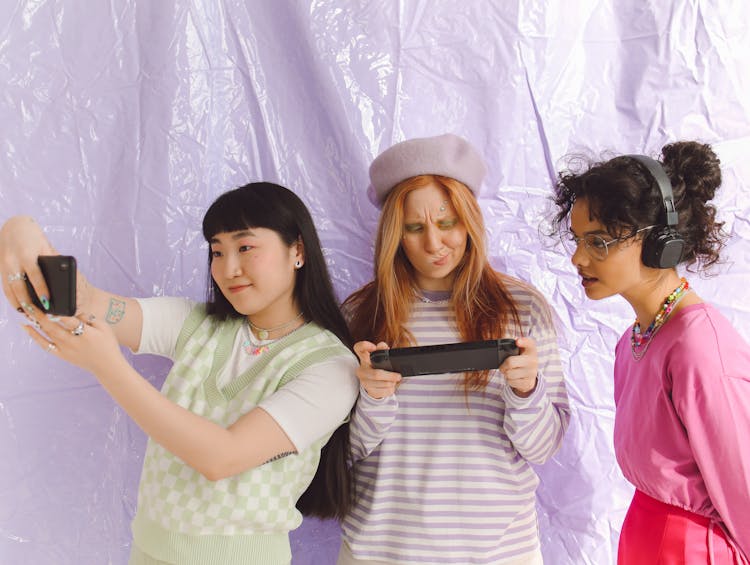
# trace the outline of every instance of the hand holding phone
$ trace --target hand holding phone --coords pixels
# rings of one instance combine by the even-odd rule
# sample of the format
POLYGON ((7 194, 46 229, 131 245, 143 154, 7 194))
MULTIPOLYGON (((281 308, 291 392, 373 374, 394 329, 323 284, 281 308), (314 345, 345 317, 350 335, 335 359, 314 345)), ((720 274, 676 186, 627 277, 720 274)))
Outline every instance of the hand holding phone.
POLYGON ((32 303, 44 312, 60 316, 74 316, 77 308, 76 297, 77 271, 75 258, 71 256, 51 255, 51 256, 38 256, 38 264, 43 275, 49 291, 49 308, 45 309, 28 279, 25 282, 32 303))

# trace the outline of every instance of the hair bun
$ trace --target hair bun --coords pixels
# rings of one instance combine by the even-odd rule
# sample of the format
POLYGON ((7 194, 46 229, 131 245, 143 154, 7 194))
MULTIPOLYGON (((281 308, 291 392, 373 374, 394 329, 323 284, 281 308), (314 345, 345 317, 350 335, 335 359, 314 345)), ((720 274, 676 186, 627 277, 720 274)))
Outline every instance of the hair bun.
POLYGON ((662 150, 662 162, 674 185, 684 184, 685 194, 690 198, 697 198, 704 202, 711 200, 721 183, 721 174, 720 161, 710 145, 692 141, 683 141, 665 145, 662 150))

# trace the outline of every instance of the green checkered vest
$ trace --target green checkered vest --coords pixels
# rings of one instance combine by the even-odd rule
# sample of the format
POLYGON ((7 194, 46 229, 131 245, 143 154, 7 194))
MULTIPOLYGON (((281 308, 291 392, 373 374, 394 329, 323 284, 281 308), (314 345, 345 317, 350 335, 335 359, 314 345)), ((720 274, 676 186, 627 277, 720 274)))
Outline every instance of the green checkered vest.
MULTIPOLYGON (((314 476, 326 436, 298 454, 288 456, 223 480, 211 482, 152 440, 148 440, 138 495, 138 508, 133 523, 134 543, 143 551, 157 559, 182 565, 231 565, 288 563, 291 557, 287 532, 301 525, 302 517, 294 505, 314 476)), ((162 393, 179 405, 224 427, 229 426, 312 364, 350 352, 333 333, 309 323, 269 346, 269 350, 260 356, 249 370, 235 378, 221 390, 215 379, 229 357, 234 340, 244 320, 219 322, 207 316, 203 306, 199 305, 191 312, 182 329, 177 344, 174 365, 163 384, 162 393)))

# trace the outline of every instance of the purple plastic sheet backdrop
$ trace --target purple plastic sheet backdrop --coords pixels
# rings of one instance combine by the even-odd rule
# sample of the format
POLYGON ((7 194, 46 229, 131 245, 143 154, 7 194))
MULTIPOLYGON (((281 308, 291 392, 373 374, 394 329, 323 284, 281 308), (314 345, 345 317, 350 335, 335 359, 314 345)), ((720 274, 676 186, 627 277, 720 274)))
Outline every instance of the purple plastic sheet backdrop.
MULTIPOLYGON (((750 249, 750 166, 746 156, 750 151, 750 10, 745 2, 599 2, 331 1, 57 2, 5 1, 0 6, 0 221, 20 212, 35 215, 59 250, 77 256, 80 268, 99 286, 128 295, 181 295, 201 299, 206 281, 206 249, 199 230, 204 209, 222 191, 258 179, 277 181, 295 190, 313 211, 340 298, 370 278, 377 210, 366 200, 367 166, 378 152, 405 138, 452 131, 470 138, 486 156, 490 171, 480 199, 489 229, 491 258, 495 267, 534 283, 547 295, 556 313, 573 414, 570 429, 559 455, 539 470, 540 527, 546 564, 614 564, 618 531, 632 491, 619 473, 613 453, 612 351, 617 338, 633 317, 623 300, 587 301, 567 257, 539 232, 550 210, 551 181, 570 153, 639 152, 655 155, 666 141, 693 138, 712 143, 722 160, 725 180, 716 202, 731 238, 717 279, 690 278, 700 295, 717 305, 750 338, 746 290, 750 249)), ((21 319, 3 299, 0 309, 0 564, 126 564, 145 437, 89 375, 41 352, 20 330, 21 319)), ((340 541, 336 523, 308 520, 291 535, 295 565, 334 564, 340 541)), ((139 357, 132 362, 158 387, 169 366, 158 359, 139 357)))

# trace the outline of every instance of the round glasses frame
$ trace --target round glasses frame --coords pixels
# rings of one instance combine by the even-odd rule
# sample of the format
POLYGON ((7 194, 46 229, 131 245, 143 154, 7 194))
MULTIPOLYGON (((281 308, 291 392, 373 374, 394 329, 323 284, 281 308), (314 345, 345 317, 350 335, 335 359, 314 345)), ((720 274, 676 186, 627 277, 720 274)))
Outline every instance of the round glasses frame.
POLYGON ((636 230, 633 234, 623 237, 610 240, 606 240, 602 237, 596 234, 586 234, 581 237, 577 237, 570 232, 562 237, 563 245, 571 255, 574 255, 583 241, 585 252, 593 259, 600 261, 604 261, 608 256, 609 246, 635 237, 641 232, 657 227, 656 225, 652 225, 636 230))

